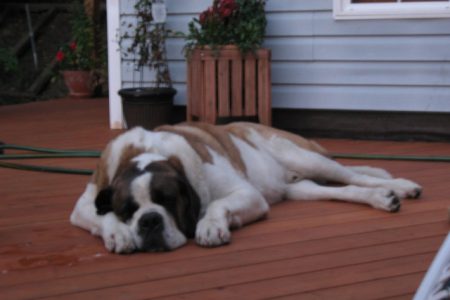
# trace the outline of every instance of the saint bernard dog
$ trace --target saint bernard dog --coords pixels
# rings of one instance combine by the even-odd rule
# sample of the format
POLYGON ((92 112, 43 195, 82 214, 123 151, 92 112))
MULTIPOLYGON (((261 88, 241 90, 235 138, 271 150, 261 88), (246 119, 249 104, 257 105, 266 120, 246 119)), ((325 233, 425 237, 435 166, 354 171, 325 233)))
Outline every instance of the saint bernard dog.
POLYGON ((71 223, 102 237, 106 248, 112 252, 119 253, 168 251, 181 247, 192 237, 201 246, 212 247, 229 243, 231 238, 230 229, 239 227, 259 219, 268 213, 270 205, 285 200, 310 200, 333 199, 367 204, 375 208, 396 213, 400 208, 400 198, 419 198, 422 188, 414 182, 404 179, 395 179, 387 172, 379 168, 365 167, 346 167, 329 158, 326 151, 318 144, 291 133, 252 123, 232 123, 227 125, 217 126, 200 123, 184 123, 172 126, 166 125, 150 131, 137 127, 122 134, 109 143, 102 154, 96 170, 70 216, 71 223), (326 182, 341 183, 326 186, 326 182))

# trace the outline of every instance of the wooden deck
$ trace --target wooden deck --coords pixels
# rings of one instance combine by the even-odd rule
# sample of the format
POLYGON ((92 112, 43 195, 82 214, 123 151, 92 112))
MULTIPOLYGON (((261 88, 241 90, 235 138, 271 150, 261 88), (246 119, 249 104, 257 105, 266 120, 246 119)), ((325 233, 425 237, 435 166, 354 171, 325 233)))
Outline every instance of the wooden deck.
MULTIPOLYGON (((0 299, 148 299, 153 298, 176 299, 257 299, 265 298, 308 299, 411 299, 450 227, 447 218, 447 209, 450 204, 450 164, 379 161, 344 161, 350 164, 370 164, 386 168, 397 176, 411 178, 424 186, 424 194, 420 201, 405 201, 400 212, 396 214, 385 213, 365 206, 331 201, 313 202, 286 202, 274 207, 267 219, 234 232, 232 243, 228 246, 211 249, 200 248, 193 243, 170 253, 152 254, 114 255, 106 252, 100 239, 70 225, 68 218, 75 201, 83 190, 88 177, 79 175, 63 175, 0 169, 0 299)), ((47 147, 87 149, 101 149, 109 139, 118 134, 108 129, 106 100, 86 99, 67 99, 0 108, 0 140, 9 143, 47 147)), ((450 155, 450 143, 357 141, 340 140, 319 140, 332 151, 366 153, 450 155)), ((95 166, 95 159, 65 159, 39 162, 44 164, 91 168, 95 166)))

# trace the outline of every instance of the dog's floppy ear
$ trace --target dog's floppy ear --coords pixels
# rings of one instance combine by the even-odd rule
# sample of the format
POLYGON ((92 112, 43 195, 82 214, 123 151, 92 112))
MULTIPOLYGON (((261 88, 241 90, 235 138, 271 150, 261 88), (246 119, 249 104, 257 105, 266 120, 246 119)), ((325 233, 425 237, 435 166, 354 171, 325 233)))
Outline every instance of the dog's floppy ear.
POLYGON ((199 217, 200 209, 200 199, 199 197, 189 182, 185 173, 184 168, 180 160, 176 156, 171 156, 168 160, 169 164, 177 171, 178 175, 178 181, 181 188, 181 195, 183 198, 180 204, 182 206, 179 211, 184 215, 179 218, 183 220, 181 225, 183 233, 189 238, 195 238, 196 225, 198 221, 199 217))
POLYGON ((180 212, 184 215, 180 217, 183 221, 182 222, 182 230, 187 238, 195 238, 196 226, 199 219, 200 209, 200 199, 199 197, 188 181, 186 177, 180 177, 181 184, 182 196, 183 198, 180 204, 181 206, 180 212))
POLYGON ((189 182, 185 174, 183 166, 180 160, 173 156, 166 161, 161 161, 153 162, 146 167, 146 170, 153 172, 151 187, 151 197, 155 203, 162 205, 174 216, 177 225, 187 238, 192 238, 195 236, 196 226, 199 218, 200 210, 200 201, 199 197, 189 182))
POLYGON ((109 212, 113 210, 112 203, 112 199, 114 192, 113 188, 109 186, 99 192, 95 200, 95 205, 97 210, 97 214, 100 215, 104 215, 109 212))
POLYGON ((173 168, 177 173, 185 177, 184 167, 183 166, 181 162, 178 158, 174 156, 170 156, 168 159, 168 162, 173 168))

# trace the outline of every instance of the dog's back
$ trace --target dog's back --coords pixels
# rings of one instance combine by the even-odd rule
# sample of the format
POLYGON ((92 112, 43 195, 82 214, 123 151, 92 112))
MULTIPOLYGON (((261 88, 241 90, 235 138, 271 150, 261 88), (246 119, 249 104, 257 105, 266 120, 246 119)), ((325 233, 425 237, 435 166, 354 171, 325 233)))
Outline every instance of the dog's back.
POLYGON ((285 131, 259 124, 255 123, 237 122, 235 123, 231 123, 227 125, 219 126, 225 128, 223 129, 238 137, 243 138, 248 138, 249 133, 252 129, 257 132, 262 136, 268 139, 275 137, 286 139, 292 142, 299 147, 308 150, 312 151, 317 152, 323 155, 327 155, 327 152, 324 148, 314 141, 306 139, 298 135, 285 131))
POLYGON ((181 136, 197 154, 208 167, 205 171, 211 185, 211 190, 217 191, 221 189, 220 184, 234 182, 239 177, 243 180, 247 181, 262 194, 268 203, 274 203, 280 201, 283 197, 285 184, 300 178, 300 174, 294 169, 290 169, 291 159, 285 160, 293 155, 287 156, 281 153, 285 150, 291 149, 298 160, 302 159, 298 153, 302 153, 306 150, 326 155, 326 151, 318 144, 291 133, 254 123, 239 122, 218 126, 202 123, 186 123, 170 126, 166 125, 156 128, 156 132, 167 132, 181 136), (220 178, 217 183, 212 184, 212 178, 220 178), (236 172, 244 176, 236 176, 236 172), (222 156, 225 160, 217 158, 222 156), (230 165, 231 169, 225 166, 230 165))
POLYGON ((236 148, 232 141, 231 135, 244 141, 253 146, 257 146, 251 138, 252 133, 256 133, 265 139, 269 140, 275 137, 289 140, 297 146, 301 148, 319 153, 323 155, 327 155, 327 151, 314 141, 306 139, 298 135, 281 130, 256 123, 242 122, 238 122, 217 126, 205 123, 187 122, 171 126, 167 125, 161 126, 155 129, 155 131, 163 131, 175 133, 183 136, 198 153, 204 158, 209 159, 209 155, 207 153, 206 146, 222 155, 227 155, 234 160, 239 160, 238 153, 236 148))

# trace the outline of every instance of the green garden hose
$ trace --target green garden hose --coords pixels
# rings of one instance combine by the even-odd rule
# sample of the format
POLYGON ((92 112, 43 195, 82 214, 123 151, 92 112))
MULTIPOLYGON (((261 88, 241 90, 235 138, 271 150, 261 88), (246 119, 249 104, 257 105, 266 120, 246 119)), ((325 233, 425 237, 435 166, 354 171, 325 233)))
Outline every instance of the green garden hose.
POLYGON ((94 170, 86 169, 69 168, 61 167, 39 166, 35 165, 21 164, 6 162, 1 161, 3 160, 10 160, 56 158, 99 158, 102 152, 91 150, 61 150, 57 149, 36 147, 16 145, 11 145, 0 143, 0 167, 22 170, 45 172, 81 175, 91 175, 94 170), (6 149, 30 151, 36 153, 24 154, 3 154, 6 149))
POLYGON ((350 159, 373 160, 388 160, 409 161, 413 161, 434 162, 450 162, 450 156, 424 156, 402 155, 393 155, 371 154, 348 154, 334 153, 330 156, 336 159, 350 159))
POLYGON ((101 152, 100 152, 96 150, 62 150, 50 148, 35 147, 29 146, 25 146, 10 144, 4 144, 0 142, 0 155, 2 152, 1 150, 11 149, 16 150, 22 150, 41 153, 56 153, 54 154, 61 153, 65 154, 70 153, 91 153, 89 154, 100 156, 101 152))
MULTIPOLYGON (((22 164, 9 163, 0 161, 0 167, 20 170, 35 171, 41 172, 60 173, 66 174, 85 175, 91 175, 93 172, 93 170, 87 169, 79 169, 59 167, 41 166, 34 165, 22 164)), ((0 160, 2 159, 0 155, 0 160)))
POLYGON ((0 159, 7 160, 31 159, 35 159, 56 158, 98 158, 100 154, 97 154, 89 152, 85 152, 79 151, 81 152, 73 152, 61 153, 63 152, 52 154, 18 154, 0 155, 0 159))
MULTIPOLYGON (((59 173, 82 175, 91 175, 94 170, 86 169, 79 169, 59 167, 42 166, 4 162, 2 160, 42 159, 59 158, 100 158, 101 152, 93 150, 60 150, 56 149, 14 145, 2 144, 0 141, 0 167, 32 171, 59 173), (34 154, 3 154, 5 149, 21 150, 33 152, 37 152, 34 154)), ((371 160, 388 160, 424 162, 445 162, 450 163, 450 156, 426 156, 392 155, 368 154, 350 154, 332 153, 330 157, 337 159, 348 159, 371 160)))

